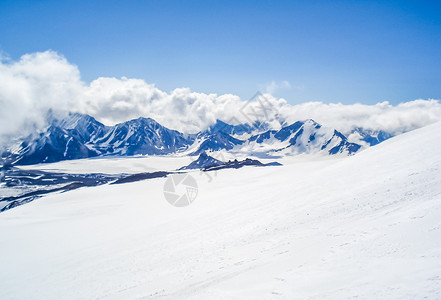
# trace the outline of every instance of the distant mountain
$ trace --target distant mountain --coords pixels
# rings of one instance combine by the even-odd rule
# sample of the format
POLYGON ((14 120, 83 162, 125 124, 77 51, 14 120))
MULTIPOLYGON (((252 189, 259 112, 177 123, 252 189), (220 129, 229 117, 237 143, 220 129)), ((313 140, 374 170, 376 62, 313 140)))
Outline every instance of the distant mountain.
POLYGON ((151 118, 139 118, 131 121, 118 124, 110 128, 104 136, 94 141, 94 148, 103 154, 122 155, 134 155, 138 154, 159 155, 173 153, 184 149, 194 142, 192 139, 185 138, 183 134, 175 130, 169 129, 161 125, 151 118))
POLYGON ((56 126, 76 135, 81 143, 93 143, 100 138, 104 136, 110 129, 110 127, 104 125, 96 120, 92 117, 88 115, 76 113, 71 113, 66 117, 61 119, 54 117, 51 114, 48 118, 48 123, 52 126, 56 126))
POLYGON ((118 124, 112 127, 106 126, 87 115, 73 113, 62 119, 58 119, 51 116, 48 119, 48 126, 38 133, 34 133, 24 138, 20 144, 12 148, 7 155, 2 155, 15 164, 22 165, 52 162, 73 159, 86 158, 104 155, 134 155, 138 154, 153 155, 159 155, 173 153, 184 149, 193 143, 192 139, 184 137, 182 133, 166 128, 152 119, 142 118, 118 124))
POLYGON ((361 140, 367 143, 371 146, 377 145, 378 144, 394 136, 394 134, 386 132, 386 131, 379 130, 377 131, 373 130, 369 130, 361 128, 357 128, 352 131, 352 133, 356 133, 360 135, 360 140, 361 140))
POLYGON ((256 132, 262 132, 269 129, 269 125, 264 122, 260 122, 256 121, 251 125, 246 123, 237 125, 231 125, 224 122, 218 119, 215 124, 211 126, 205 131, 203 133, 207 134, 211 134, 219 132, 230 135, 238 136, 246 134, 250 134, 256 132))
POLYGON ((199 147, 190 155, 198 155, 206 151, 230 150, 239 145, 245 144, 246 136, 249 136, 253 133, 258 133, 268 129, 269 125, 264 122, 255 122, 252 125, 248 124, 230 125, 218 119, 215 124, 209 127, 207 130, 203 131, 196 135, 195 143, 199 147))
POLYGON ((237 139, 230 135, 226 133, 219 131, 210 133, 202 133, 197 135, 196 142, 200 144, 198 145, 197 150, 190 154, 193 155, 198 155, 206 151, 230 150, 236 146, 241 145, 245 143, 245 141, 237 139))
POLYGON ((106 127, 93 118, 89 116, 77 114, 70 114, 66 119, 60 120, 50 116, 48 120, 49 124, 43 131, 37 133, 33 133, 24 138, 20 144, 10 153, 9 158, 15 164, 23 165, 40 163, 53 162, 64 160, 92 157, 100 155, 100 153, 91 148, 86 145, 91 139, 98 137, 106 132, 106 127))
MULTIPOLYGON (((360 149, 360 145, 348 142, 347 138, 339 132, 333 129, 324 127, 312 120, 300 121, 276 130, 268 130, 269 126, 265 122, 253 124, 231 125, 218 120, 214 125, 202 132, 192 135, 185 135, 175 130, 168 129, 150 118, 140 118, 121 123, 114 126, 106 126, 87 115, 72 113, 64 118, 57 118, 49 114, 46 127, 42 130, 31 134, 23 138, 3 152, 2 156, 8 163, 20 165, 43 163, 108 155, 126 156, 133 155, 163 155, 186 151, 191 155, 200 155, 196 163, 205 164, 207 157, 205 152, 224 150, 228 151, 235 150, 248 153, 266 153, 277 152, 281 154, 286 152, 291 154, 321 152, 332 155, 339 153, 352 154, 360 149)), ((385 133, 364 132, 360 131, 360 135, 371 144, 377 143, 388 137, 385 133)))
POLYGON ((284 127, 279 130, 269 130, 263 133, 250 137, 248 141, 248 148, 255 151, 274 151, 289 150, 295 153, 310 153, 324 151, 331 155, 339 153, 344 153, 351 154, 359 150, 361 146, 357 144, 348 142, 347 138, 342 134, 336 130, 323 127, 312 120, 299 121, 284 127))

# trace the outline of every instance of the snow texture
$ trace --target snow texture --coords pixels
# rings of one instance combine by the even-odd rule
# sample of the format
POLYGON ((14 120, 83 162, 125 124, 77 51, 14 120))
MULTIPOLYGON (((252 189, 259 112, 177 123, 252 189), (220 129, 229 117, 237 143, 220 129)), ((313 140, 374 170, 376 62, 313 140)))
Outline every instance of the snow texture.
POLYGON ((3 259, 0 271, 0 299, 323 299, 369 298, 382 299, 441 299, 441 122, 394 137, 353 156, 316 160, 292 160, 288 157, 281 161, 284 166, 261 168, 221 169, 210 183, 199 171, 190 172, 198 182, 199 190, 197 200, 186 208, 176 208, 166 202, 162 193, 165 177, 118 185, 107 185, 50 195, 0 214, 0 255, 3 259))

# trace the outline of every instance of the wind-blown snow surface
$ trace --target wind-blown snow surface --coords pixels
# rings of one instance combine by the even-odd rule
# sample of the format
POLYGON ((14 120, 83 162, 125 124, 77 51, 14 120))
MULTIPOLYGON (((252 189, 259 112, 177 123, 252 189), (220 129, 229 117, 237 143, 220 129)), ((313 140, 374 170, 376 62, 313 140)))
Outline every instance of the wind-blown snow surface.
POLYGON ((147 298, 234 299, 353 298, 441 298, 441 122, 436 124, 401 135, 348 158, 303 162, 274 167, 218 171, 211 183, 197 171, 193 173, 199 184, 199 193, 195 203, 185 208, 176 208, 169 205, 161 194, 165 178, 120 185, 109 185, 52 195, 0 214, 0 256, 2 260, 0 271, 0 299, 67 299, 130 299, 147 298))

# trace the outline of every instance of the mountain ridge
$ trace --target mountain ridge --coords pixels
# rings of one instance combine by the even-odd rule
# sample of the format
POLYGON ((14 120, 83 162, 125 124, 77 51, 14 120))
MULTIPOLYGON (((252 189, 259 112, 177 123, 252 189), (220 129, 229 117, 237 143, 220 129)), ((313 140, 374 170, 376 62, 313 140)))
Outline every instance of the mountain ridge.
MULTIPOLYGON (((2 153, 2 157, 13 164, 24 165, 55 162, 65 160, 103 156, 164 155, 179 153, 192 149, 189 155, 199 155, 206 152, 224 151, 248 151, 249 153, 276 152, 297 154, 322 152, 328 155, 343 154, 351 155, 362 148, 359 144, 349 142, 346 136, 334 129, 325 127, 311 119, 295 122, 286 126, 282 126, 279 130, 271 129, 269 125, 263 122, 257 123, 258 127, 248 124, 232 125, 219 120, 207 129, 196 134, 188 135, 166 127, 151 118, 142 117, 117 124, 113 126, 107 126, 101 123, 91 116, 77 113, 70 113, 64 118, 57 118, 52 115, 48 116, 47 125, 42 131, 32 133, 20 140, 18 144, 8 149, 2 153)), ((372 137, 365 132, 366 139, 372 137)), ((383 133, 382 138, 388 136, 383 133)))

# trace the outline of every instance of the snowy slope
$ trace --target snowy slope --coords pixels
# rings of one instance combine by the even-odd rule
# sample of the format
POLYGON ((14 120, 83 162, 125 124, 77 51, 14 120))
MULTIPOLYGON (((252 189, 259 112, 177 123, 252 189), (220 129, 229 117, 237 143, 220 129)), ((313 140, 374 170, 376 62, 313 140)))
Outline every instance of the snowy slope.
POLYGON ((21 169, 28 170, 40 170, 52 172, 61 172, 78 174, 91 173, 96 173, 119 174, 124 173, 129 174, 153 171, 166 170, 175 170, 194 161, 194 157, 182 156, 141 156, 121 157, 114 156, 110 157, 100 157, 89 159, 84 159, 70 160, 53 163, 20 166, 21 169))
POLYGON ((109 185, 52 195, 0 214, 0 255, 3 259, 0 275, 0 299, 282 299, 363 298, 390 299, 441 298, 441 122, 401 135, 347 158, 300 162, 277 167, 219 170, 211 182, 197 170, 193 174, 199 185, 198 197, 193 204, 185 208, 171 207, 161 193, 166 178, 161 178, 121 185, 109 185))

